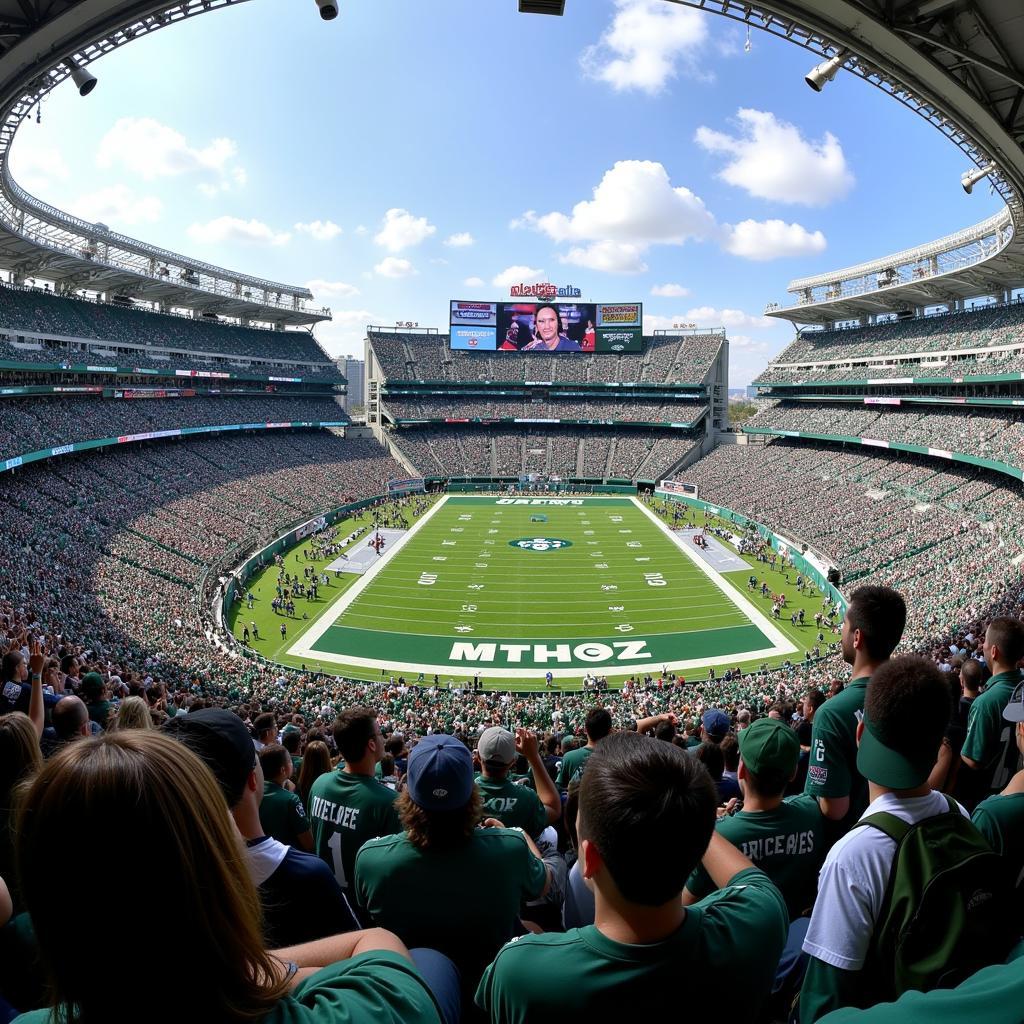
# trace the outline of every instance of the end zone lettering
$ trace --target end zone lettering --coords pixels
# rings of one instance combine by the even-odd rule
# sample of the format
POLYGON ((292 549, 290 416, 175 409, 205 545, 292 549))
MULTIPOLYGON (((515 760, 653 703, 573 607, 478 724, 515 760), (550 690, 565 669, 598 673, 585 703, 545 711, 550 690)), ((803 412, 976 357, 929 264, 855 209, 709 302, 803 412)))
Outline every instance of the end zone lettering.
POLYGON ((612 661, 641 660, 651 657, 645 640, 631 641, 614 641, 610 644, 590 641, 573 646, 567 643, 549 644, 474 642, 454 642, 449 657, 452 662, 463 661, 492 664, 496 663, 545 665, 550 662, 561 663, 571 663, 574 658, 584 662, 595 664, 612 661))
POLYGON ((501 505, 544 505, 561 506, 584 505, 584 499, 512 499, 497 499, 496 504, 501 505))

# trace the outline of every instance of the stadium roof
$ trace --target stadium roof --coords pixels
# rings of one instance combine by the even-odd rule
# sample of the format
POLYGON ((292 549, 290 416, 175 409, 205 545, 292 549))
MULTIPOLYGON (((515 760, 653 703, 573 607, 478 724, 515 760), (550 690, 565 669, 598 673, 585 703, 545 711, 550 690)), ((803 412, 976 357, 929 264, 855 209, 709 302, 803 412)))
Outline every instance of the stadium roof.
MULTIPOLYGON (((836 293, 833 299, 814 296, 787 307, 769 307, 766 314, 799 322, 827 322, 914 305, 933 304, 961 296, 1003 291, 1024 283, 1024 232, 1024 4, 1017 0, 767 0, 754 4, 725 0, 665 0, 728 16, 794 42, 825 58, 838 57, 843 68, 882 89, 936 126, 980 169, 995 165, 988 179, 1008 204, 996 247, 983 252, 979 245, 991 232, 988 221, 959 234, 974 235, 978 259, 966 260, 961 270, 940 269, 926 276, 939 278, 927 292, 917 279, 914 290, 887 289, 868 300, 863 294, 851 306, 849 270, 822 275, 836 293)), ((874 262, 880 271, 892 266, 895 256, 874 262)), ((799 294, 807 282, 794 281, 789 288, 799 294)), ((862 280, 868 270, 852 268, 862 280)), ((937 242, 919 248, 932 250, 937 242)))
POLYGON ((57 282, 59 287, 103 291, 237 318, 285 325, 306 325, 330 318, 330 310, 312 308, 310 290, 233 272, 111 232, 105 225, 88 223, 45 204, 22 190, 9 174, 8 155, 17 127, 47 92, 106 53, 138 37, 193 16, 238 3, 244 0, 191 0, 171 6, 165 2, 119 2, 115 0, 0 0, 0 266, 22 278, 39 276, 57 282))

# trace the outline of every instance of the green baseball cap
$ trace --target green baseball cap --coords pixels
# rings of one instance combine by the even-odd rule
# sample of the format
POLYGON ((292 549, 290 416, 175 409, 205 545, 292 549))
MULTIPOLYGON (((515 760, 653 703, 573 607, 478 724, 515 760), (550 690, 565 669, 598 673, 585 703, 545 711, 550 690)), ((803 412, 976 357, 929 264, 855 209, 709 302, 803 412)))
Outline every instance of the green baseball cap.
POLYGON ((912 789, 922 785, 929 777, 937 756, 937 749, 930 751, 923 749, 919 752, 899 752, 889 745, 897 737, 888 736, 865 715, 863 719, 864 728, 861 736, 857 754, 857 768, 864 777, 875 784, 891 789, 912 789))
POLYGON ((756 776, 768 771, 777 772, 788 779, 796 770, 800 752, 800 744, 795 731, 782 721, 767 718, 757 720, 737 735, 740 754, 748 770, 756 776))

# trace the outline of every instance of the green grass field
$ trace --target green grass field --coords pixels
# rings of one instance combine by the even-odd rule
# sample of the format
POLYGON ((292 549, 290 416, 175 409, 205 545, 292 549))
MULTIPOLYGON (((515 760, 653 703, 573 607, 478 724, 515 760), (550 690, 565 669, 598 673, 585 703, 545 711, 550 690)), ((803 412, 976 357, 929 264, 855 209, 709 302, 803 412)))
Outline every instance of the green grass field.
MULTIPOLYGON (((612 682, 666 666, 703 678, 709 666, 754 668, 800 658, 815 642, 814 612, 820 607, 820 596, 801 597, 782 574, 734 555, 727 571, 719 572, 705 564, 638 502, 629 498, 501 499, 495 497, 451 496, 436 505, 363 576, 343 574, 314 603, 298 598, 294 620, 274 615, 269 606, 275 592, 276 570, 269 570, 249 584, 257 600, 252 611, 236 607, 237 625, 257 621, 262 638, 251 645, 266 657, 288 664, 370 679, 393 675, 464 680, 479 672, 487 685, 542 685, 549 670, 560 685, 578 684, 587 671, 608 675, 612 682), (787 618, 771 621, 769 603, 745 588, 750 571, 787 595, 789 609, 804 605, 809 624, 794 628, 787 618), (283 642, 278 631, 284 621, 289 635, 283 642)), ((286 557, 289 572, 306 564, 300 546, 286 557)))

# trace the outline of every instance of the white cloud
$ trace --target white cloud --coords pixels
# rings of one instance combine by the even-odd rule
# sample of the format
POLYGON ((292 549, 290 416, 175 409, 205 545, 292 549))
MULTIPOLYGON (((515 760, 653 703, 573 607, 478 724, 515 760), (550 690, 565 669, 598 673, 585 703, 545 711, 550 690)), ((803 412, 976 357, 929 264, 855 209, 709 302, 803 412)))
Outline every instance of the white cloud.
POLYGON ((475 244, 475 240, 471 233, 467 232, 461 232, 450 235, 444 242, 445 245, 451 247, 458 248, 471 246, 475 244))
POLYGON ((512 265, 493 277, 491 282, 492 286, 505 288, 517 283, 535 283, 542 280, 546 271, 542 269, 537 269, 522 265, 512 265))
POLYGON ((572 240, 599 241, 612 240, 641 246, 653 243, 680 244, 690 238, 708 238, 715 232, 715 222, 702 200, 685 187, 672 185, 665 167, 659 162, 629 160, 616 162, 593 190, 593 198, 576 203, 570 215, 558 212, 539 216, 529 211, 523 215, 523 222, 543 232, 557 242, 572 240))
POLYGON ((42 141, 38 129, 33 132, 27 122, 17 132, 10 156, 11 171, 15 180, 30 193, 44 196, 59 182, 68 181, 71 177, 71 171, 60 150, 52 144, 42 141))
POLYGON ((661 285, 656 285, 651 288, 651 294, 660 297, 683 297, 689 294, 689 290, 683 286, 675 283, 668 283, 661 285))
POLYGON ((740 310, 728 308, 718 308, 710 306, 702 306, 690 309, 685 315, 679 318, 688 322, 694 322, 701 326, 724 326, 728 328, 767 329, 778 327, 781 322, 759 315, 750 315, 740 310))
POLYGON ((325 242, 332 240, 342 233, 342 228, 330 220, 323 221, 318 220, 306 223, 295 223, 295 230, 300 233, 308 235, 317 241, 325 242))
POLYGON ((329 281, 321 279, 316 279, 306 282, 305 287, 312 291, 317 298, 342 298, 351 297, 359 294, 359 290, 354 286, 344 282, 329 281))
POLYGON ((730 351, 736 349, 755 354, 760 354, 769 352, 772 347, 767 341, 753 339, 749 336, 740 334, 730 334, 728 336, 730 347, 730 351))
POLYGON ((202 183, 199 187, 203 195, 212 196, 245 184, 247 177, 245 170, 234 163, 238 148, 232 139, 224 137, 213 139, 207 146, 198 147, 190 145, 185 136, 176 130, 149 117, 124 117, 117 120, 100 141, 97 149, 96 166, 102 170, 121 169, 145 181, 193 173, 203 174, 214 180, 202 183))
POLYGON ((605 240, 588 246, 571 248, 567 254, 559 258, 562 263, 574 265, 601 272, 625 274, 636 274, 645 272, 648 268, 642 257, 643 247, 634 244, 605 240))
POLYGON ((661 91, 667 82, 682 71, 693 77, 710 78, 698 56, 708 36, 707 19, 704 14, 657 0, 615 0, 616 14, 597 44, 586 48, 580 59, 582 70, 590 77, 607 83, 616 91, 638 89, 653 95, 661 91))
POLYGON ((116 229, 155 222, 160 219, 163 207, 160 199, 152 196, 141 196, 125 185, 118 184, 104 187, 91 193, 80 196, 68 205, 69 212, 87 221, 104 223, 116 229))
POLYGON ((471 288, 485 287, 485 281, 479 277, 469 277, 463 281, 463 286, 471 288))
POLYGON ((360 310, 332 310, 333 321, 318 324, 315 330, 316 338, 329 354, 334 358, 345 355, 362 358, 367 324, 387 324, 389 317, 360 308, 360 310))
POLYGON ((204 224, 198 223, 192 224, 187 230, 187 234, 193 241, 203 244, 235 243, 279 246, 287 243, 291 236, 286 232, 276 232, 263 222, 253 219, 247 221, 237 217, 221 216, 204 224))
POLYGON ((542 232, 557 243, 578 241, 591 244, 573 247, 560 257, 560 261, 603 272, 631 274, 644 272, 647 268, 643 256, 651 244, 681 245, 689 239, 714 238, 718 232, 715 220, 700 198, 683 186, 673 186, 665 167, 659 162, 629 160, 618 162, 604 174, 601 181, 593 190, 593 198, 576 203, 569 214, 556 211, 541 215, 531 209, 509 224, 512 229, 529 227, 542 232))
POLYGON ((379 276, 390 278, 401 278, 411 276, 417 273, 412 263, 407 259, 391 256, 385 258, 373 268, 379 276))
POLYGON ((430 224, 426 217, 416 217, 408 211, 400 208, 392 208, 387 211, 383 220, 383 226, 374 239, 376 244, 393 253, 397 253, 421 243, 436 232, 436 227, 430 224))
POLYGON ((757 198, 813 206, 823 206, 846 195, 854 185, 854 176, 848 167, 839 140, 828 131, 819 141, 805 139, 796 126, 778 119, 771 113, 742 107, 737 113, 738 133, 734 136, 701 125, 696 132, 694 141, 708 152, 727 155, 728 161, 719 174, 723 180, 746 191, 757 198))
POLYGON ((360 224, 354 230, 354 234, 358 236, 364 236, 369 233, 369 229, 364 225, 360 224))
POLYGON ((774 219, 761 222, 747 219, 734 226, 727 226, 724 247, 730 253, 750 260, 765 261, 780 258, 811 255, 823 252, 827 246, 826 238, 821 231, 810 232, 800 224, 774 219))

